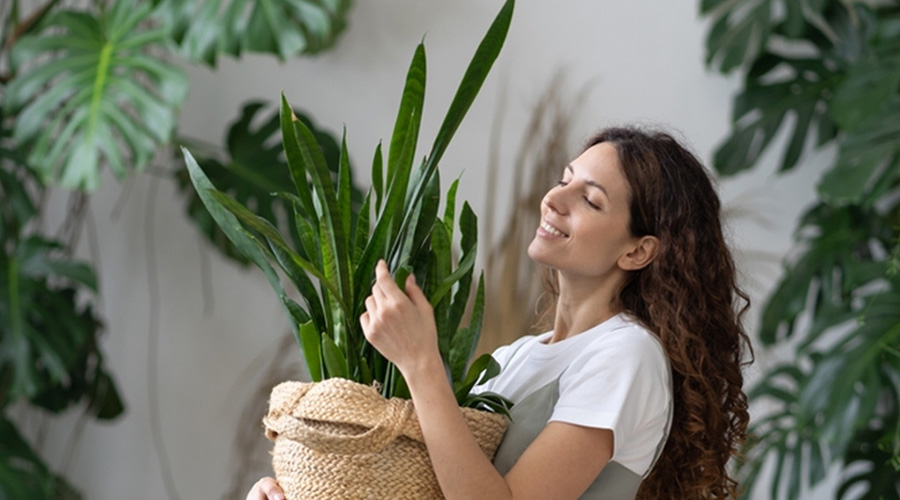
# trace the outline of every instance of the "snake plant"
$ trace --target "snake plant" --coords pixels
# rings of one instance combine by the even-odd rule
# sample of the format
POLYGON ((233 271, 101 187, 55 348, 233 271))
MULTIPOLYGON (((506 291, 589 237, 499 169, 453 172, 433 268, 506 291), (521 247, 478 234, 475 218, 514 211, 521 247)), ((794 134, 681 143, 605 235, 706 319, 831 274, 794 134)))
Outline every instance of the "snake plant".
POLYGON ((487 354, 468 366, 480 336, 484 305, 484 276, 479 276, 469 325, 461 325, 473 282, 477 237, 477 217, 466 202, 457 214, 456 203, 457 180, 448 187, 443 213, 439 213, 442 189, 437 165, 500 52, 511 20, 514 0, 507 1, 486 33, 468 67, 429 152, 419 164, 415 160, 425 92, 426 56, 424 44, 419 43, 409 67, 387 155, 377 146, 372 165, 372 184, 359 210, 351 202, 346 134, 342 140, 339 171, 334 179, 312 131, 294 115, 286 98, 282 95, 281 122, 283 144, 295 192, 274 194, 291 202, 300 245, 297 249, 269 222, 214 187, 187 149, 184 153, 194 187, 219 226, 246 257, 263 270, 290 317, 312 381, 339 376, 363 383, 380 385, 383 396, 410 397, 401 373, 365 340, 358 320, 374 279, 374 264, 383 257, 400 284, 413 272, 434 307, 440 350, 460 405, 505 411, 509 403, 496 395, 470 395, 471 387, 497 374, 500 366, 487 354), (276 268, 288 278, 300 294, 302 304, 295 301, 285 292, 276 268), (458 228, 460 253, 455 259, 452 246, 458 228))

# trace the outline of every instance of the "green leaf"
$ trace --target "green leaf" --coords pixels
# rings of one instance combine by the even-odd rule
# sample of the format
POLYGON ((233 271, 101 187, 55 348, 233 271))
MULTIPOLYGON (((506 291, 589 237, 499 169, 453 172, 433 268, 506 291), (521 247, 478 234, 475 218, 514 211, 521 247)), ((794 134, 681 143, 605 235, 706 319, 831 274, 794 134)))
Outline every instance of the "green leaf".
POLYGON ((53 256, 52 253, 61 251, 64 247, 60 244, 33 234, 20 244, 15 253, 15 257, 18 261, 18 270, 24 276, 40 279, 53 276, 57 279, 62 278, 70 282, 84 285, 94 292, 98 291, 96 277, 92 267, 88 263, 53 256))
POLYGON ((300 334, 300 341, 308 370, 312 381, 317 382, 324 378, 322 348, 323 340, 321 335, 312 322, 306 322, 300 326, 299 330, 300 334))
MULTIPOLYGON (((353 252, 351 256, 351 267, 356 270, 359 266, 359 263, 369 239, 370 223, 370 213, 371 209, 370 204, 372 191, 370 190, 367 194, 357 217, 356 226, 352 243, 353 252)), ((354 281, 354 290, 359 289, 354 281)), ((354 273, 354 280, 356 276, 354 273)))
POLYGON ((410 172, 417 142, 424 102, 426 73, 426 56, 424 44, 420 43, 417 47, 407 73, 406 80, 390 144, 388 159, 388 185, 405 195, 410 172))
POLYGON ((160 29, 147 28, 151 6, 147 3, 121 0, 98 16, 78 11, 60 11, 49 15, 39 31, 20 40, 13 48, 15 59, 33 61, 28 70, 22 70, 5 89, 4 110, 18 113, 15 128, 15 139, 28 148, 28 161, 45 181, 58 183, 64 187, 92 190, 99 186, 101 164, 105 162, 121 180, 130 169, 139 170, 147 165, 158 147, 171 139, 178 110, 187 92, 187 80, 180 69, 150 55, 165 44, 166 34, 160 29))
MULTIPOLYGON (((271 243, 278 246, 291 261, 296 266, 317 278, 322 285, 333 295, 334 299, 344 312, 347 313, 347 307, 334 283, 330 281, 320 269, 295 253, 278 232, 268 221, 254 214, 248 209, 212 187, 209 195, 218 204, 217 208, 225 209, 251 229, 260 233, 271 243)), ((247 255, 251 260, 259 266, 254 259, 258 257, 247 255)), ((232 237, 233 242, 240 248, 237 241, 232 237)), ((207 209, 211 208, 207 203, 207 209)))
POLYGON ((452 242, 454 229, 456 213, 456 195, 459 183, 459 178, 457 178, 451 185, 449 190, 448 190, 444 216, 443 221, 448 231, 451 240, 452 242))
POLYGON ((90 384, 90 391, 88 395, 88 410, 99 420, 111 420, 119 417, 124 413, 125 407, 114 381, 111 375, 102 369, 102 364, 95 369, 93 379, 90 384))
POLYGON ((345 378, 349 378, 349 367, 345 356, 329 334, 323 332, 321 336, 322 340, 322 351, 328 378, 336 377, 345 378))
MULTIPOLYGON (((772 0, 749 0, 745 2, 731 2, 729 7, 714 17, 714 25, 706 39, 707 65, 717 67, 721 73, 728 73, 759 54, 766 45, 772 30, 772 0)), ((709 12, 713 7, 713 2, 705 2, 701 7, 702 12, 709 12)))
POLYGON ((239 57, 244 52, 257 52, 273 54, 283 60, 302 54, 314 54, 332 46, 346 27, 346 21, 352 2, 348 0, 304 0, 300 1, 284 0, 163 0, 158 7, 156 15, 162 20, 162 24, 170 28, 170 36, 179 46, 182 54, 196 62, 201 62, 215 66, 219 52, 239 57))
POLYGON ((37 212, 36 207, 31 195, 28 191, 28 186, 40 186, 39 182, 25 164, 24 160, 13 145, 11 150, 6 147, 7 139, 12 132, 5 128, 5 120, 0 110, 0 196, 4 201, 0 206, 0 240, 5 241, 17 238, 21 231, 37 212))
POLYGON ((766 54, 759 60, 760 68, 751 68, 744 90, 735 98, 732 119, 733 126, 730 135, 717 149, 714 156, 714 165, 719 174, 734 175, 756 164, 782 126, 786 118, 791 115, 795 117, 788 147, 782 158, 780 170, 785 171, 794 167, 801 156, 812 126, 827 127, 830 121, 823 105, 836 77, 827 64, 815 59, 791 59, 772 54, 766 54), (773 82, 773 75, 779 75, 773 82))
MULTIPOLYGON (((225 138, 226 151, 220 152, 211 151, 198 158, 198 164, 215 186, 245 206, 253 206, 256 214, 268 220, 285 234, 289 234, 295 245, 299 245, 298 235, 290 220, 277 215, 292 211, 295 201, 284 195, 272 196, 277 192, 284 190, 292 181, 284 156, 284 148, 275 138, 280 131, 278 112, 263 114, 269 104, 261 101, 251 101, 243 106, 239 117, 230 125, 225 138)), ((175 174, 179 190, 186 199, 186 209, 190 217, 208 240, 225 255, 242 264, 248 263, 217 226, 192 187, 187 169, 180 165, 175 174)), ((334 172, 338 171, 340 149, 334 136, 315 125, 310 117, 294 109, 296 116, 310 128, 322 146, 328 166, 334 172)), ((346 182, 351 183, 351 200, 362 199, 362 193, 349 177, 346 182)), ((300 253, 313 260, 309 254, 300 253)), ((305 214, 310 218, 314 218, 313 214, 305 214)))
POLYGON ((479 278, 479 282, 474 303, 472 317, 468 327, 459 329, 452 338, 449 362, 451 373, 451 379, 456 380, 461 379, 465 371, 466 366, 474 353, 480 339, 483 319, 484 301, 484 281, 482 272, 479 278))
POLYGON ((430 299, 432 305, 438 303, 451 289, 459 281, 468 273, 472 270, 475 260, 475 252, 469 252, 458 265, 457 269, 443 280, 430 299))
MULTIPOLYGON (((460 266, 470 261, 474 263, 475 255, 477 251, 477 239, 478 233, 477 218, 468 204, 464 202, 459 221, 461 236, 460 246, 461 254, 460 266)), ((472 281, 473 269, 470 267, 470 271, 462 275, 456 286, 457 286, 448 315, 447 326, 449 332, 456 332, 464 314, 469 297, 472 281)))
POLYGON ((452 381, 458 402, 462 407, 462 403, 475 385, 480 385, 499 374, 501 368, 498 362, 489 354, 484 354, 471 363, 464 376, 452 381))
MULTIPOLYGON (((351 233, 352 222, 351 211, 353 204, 351 185, 352 170, 349 161, 349 154, 347 150, 346 139, 346 128, 342 134, 341 151, 339 162, 338 178, 337 201, 340 225, 344 232, 343 236, 343 240, 351 245, 348 251, 348 256, 352 252, 351 233)), ((348 257, 347 267, 349 276, 350 261, 348 257)))
MULTIPOLYGON (((182 148, 189 174, 193 185, 204 205, 218 225, 241 253, 262 270, 274 291, 279 298, 285 294, 278 275, 269 263, 267 257, 243 230, 239 221, 221 202, 213 193, 217 192, 196 161, 187 149, 182 148)), ((293 322, 292 327, 295 335, 299 335, 293 322)), ((228 198, 224 194, 222 198, 228 198)), ((286 309, 287 314, 291 312, 286 309)))
POLYGON ((511 419, 509 411, 513 406, 512 402, 498 394, 485 392, 466 396, 459 406, 489 411, 503 415, 509 419, 511 419))
POLYGON ((841 141, 837 162, 823 177, 818 187, 819 194, 825 201, 835 204, 860 204, 871 205, 891 188, 900 173, 900 143, 896 140, 900 133, 900 96, 894 95, 890 102, 882 103, 880 109, 852 131, 841 141))
MULTIPOLYGON (((389 183, 387 199, 382 211, 378 216, 375 226, 355 269, 352 281, 355 285, 354 296, 359 297, 364 296, 364 291, 374 282, 374 268, 379 258, 385 258, 389 264, 395 266, 404 264, 396 251, 390 255, 388 249, 394 246, 398 251, 402 243, 402 239, 397 237, 401 232, 402 227, 400 221, 411 219, 417 208, 416 200, 413 200, 404 205, 406 190, 405 186, 401 188, 400 184, 405 184, 409 172, 396 172, 389 183), (404 214, 404 209, 409 211, 404 214)), ((407 164, 406 157, 412 155, 416 145, 407 141, 398 164, 403 165, 407 164)), ((410 130, 417 122, 410 119, 406 137, 411 138, 410 130)))
MULTIPOLYGON (((875 445, 889 429, 885 429, 883 425, 877 425, 859 432, 853 438, 851 447, 843 458, 849 470, 854 472, 845 475, 834 497, 842 500, 846 498, 858 498, 858 491, 868 492, 866 498, 870 498, 882 500, 900 500, 900 477, 890 463, 895 457, 875 445)), ((893 414, 893 421, 898 420, 896 409, 893 414)))
POLYGON ((81 498, 77 491, 60 476, 54 474, 20 434, 15 425, 4 417, 0 415, 0 476, 0 498, 46 500, 54 499, 65 500, 80 500, 81 498))
POLYGON ((900 87, 900 39, 895 38, 887 42, 874 46, 870 53, 847 69, 847 76, 837 87, 831 103, 831 112, 836 123, 844 130, 851 131, 868 121, 873 116, 882 111, 884 107, 896 101, 898 85, 900 87))
POLYGON ((294 124, 295 114, 283 93, 282 92, 280 116, 283 143, 287 161, 302 211, 307 216, 314 214, 319 215, 313 203, 312 196, 312 190, 307 178, 307 172, 299 138, 295 130, 294 124))
POLYGON ((383 164, 382 147, 381 143, 379 142, 374 154, 371 172, 372 188, 374 190, 375 198, 375 209, 376 213, 380 213, 380 209, 383 199, 384 190, 383 183, 383 174, 384 168, 383 164))
MULTIPOLYGON (((763 311, 760 338, 766 344, 777 342, 780 325, 787 325, 786 336, 793 334, 793 324, 806 307, 810 292, 817 293, 815 302, 830 300, 848 301, 850 292, 855 287, 862 286, 865 282, 848 283, 840 281, 839 276, 853 276, 855 269, 862 266, 858 258, 859 251, 868 245, 873 221, 867 214, 852 208, 840 208, 818 205, 809 212, 800 227, 815 235, 803 241, 806 251, 789 263, 791 272, 786 274, 766 303, 763 311), (812 280, 817 280, 819 288, 811 288, 812 280)), ((863 271, 858 274, 865 281, 870 273, 863 271)))
MULTIPOLYGON (((319 242, 323 250, 324 273, 326 280, 334 285, 332 293, 343 303, 342 309, 348 313, 346 305, 351 300, 352 294, 351 284, 350 255, 345 235, 349 234, 349 227, 343 227, 334 185, 321 148, 311 130, 297 119, 292 119, 294 125, 287 130, 284 142, 296 144, 303 170, 310 174, 315 188, 313 192, 319 208, 316 212, 320 220, 319 242), (325 256, 332 256, 333 262, 326 260, 325 256)), ((345 198, 344 203, 350 204, 350 200, 345 198)), ((285 98, 283 106, 288 106, 285 98)))
MULTIPOLYGON (((427 297, 433 297, 439 286, 451 272, 451 242, 446 228, 439 220, 434 223, 430 240, 431 250, 429 254, 428 275, 424 290, 427 297)), ((447 301, 439 300, 432 303, 438 335, 439 350, 444 360, 448 359, 452 337, 455 330, 447 330, 447 301)))
POLYGON ((501 49, 505 40, 511 20, 515 4, 514 0, 507 0, 496 17, 480 43, 461 81, 434 142, 425 167, 426 179, 430 177, 431 171, 435 169, 448 145, 478 93, 501 49))

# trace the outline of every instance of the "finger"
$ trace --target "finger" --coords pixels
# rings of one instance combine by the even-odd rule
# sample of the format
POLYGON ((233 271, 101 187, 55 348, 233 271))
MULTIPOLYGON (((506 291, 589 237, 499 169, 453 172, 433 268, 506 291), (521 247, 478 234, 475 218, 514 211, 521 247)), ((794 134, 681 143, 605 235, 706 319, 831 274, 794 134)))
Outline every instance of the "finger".
POLYGON ((376 266, 376 280, 375 287, 379 288, 385 298, 396 298, 397 294, 404 294, 395 283, 384 260, 380 260, 376 266))
POLYGON ((266 477, 259 480, 253 487, 247 497, 247 500, 284 500, 284 496, 283 492, 274 479, 270 477, 266 477))
POLYGON ((361 326, 364 331, 368 330, 369 320, 370 322, 369 313, 365 312, 360 316, 359 320, 361 326))
POLYGON ((374 296, 370 296, 366 298, 365 303, 364 302, 367 312, 369 312, 374 313, 379 305, 374 297, 374 296))
POLYGON ((417 284, 414 275, 411 274, 407 279, 406 288, 407 295, 414 305, 419 309, 427 308, 431 309, 430 302, 422 290, 417 284))
POLYGON ((372 296, 374 296, 377 302, 375 303, 385 301, 386 297, 383 291, 377 282, 372 287, 371 292, 372 296))

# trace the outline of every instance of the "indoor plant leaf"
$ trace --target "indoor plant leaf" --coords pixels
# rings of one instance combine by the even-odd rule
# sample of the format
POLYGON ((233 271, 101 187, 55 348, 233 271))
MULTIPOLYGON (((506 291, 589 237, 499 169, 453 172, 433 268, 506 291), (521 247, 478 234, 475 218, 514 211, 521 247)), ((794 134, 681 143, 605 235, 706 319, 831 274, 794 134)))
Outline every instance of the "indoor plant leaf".
POLYGON ((346 19, 353 2, 349 0, 224 0, 164 0, 158 5, 156 14, 162 21, 162 25, 170 27, 170 35, 185 56, 194 61, 215 66, 219 52, 239 57, 242 52, 258 52, 274 54, 282 60, 301 54, 314 54, 333 45, 346 26, 346 19))
POLYGON ((726 3, 718 0, 706 0, 701 3, 701 13, 718 13, 714 20, 714 24, 707 37, 707 64, 712 66, 715 60, 721 73, 726 73, 758 55, 767 42, 772 30, 771 12, 773 0, 754 0, 743 3, 733 2, 723 10, 721 4, 726 3))
POLYGON ((732 116, 733 127, 729 137, 717 147, 714 157, 714 166, 720 174, 733 175, 755 164, 778 132, 789 114, 795 115, 794 127, 788 147, 782 158, 780 170, 788 170, 795 166, 802 153, 812 127, 831 128, 831 119, 821 106, 829 90, 829 83, 835 76, 834 71, 826 64, 815 59, 804 59, 790 58, 768 53, 761 56, 756 66, 750 69, 744 90, 735 98, 732 116), (778 79, 773 81, 772 75, 779 75, 778 79))
MULTIPOLYGON (((256 213, 268 220, 290 236, 296 247, 299 242, 296 228, 292 222, 281 218, 276 214, 293 211, 294 202, 284 197, 273 195, 291 184, 291 178, 286 166, 283 147, 278 139, 280 135, 280 120, 277 112, 265 113, 268 104, 262 101, 252 101, 244 104, 238 118, 230 124, 225 139, 225 151, 205 151, 203 147, 188 139, 179 139, 191 148, 200 167, 217 188, 243 204, 256 207, 256 213)), ((242 264, 248 263, 216 224, 192 187, 187 169, 180 161, 175 176, 179 189, 186 198, 186 209, 190 217, 208 240, 226 256, 242 264)), ((337 173, 340 159, 340 147, 332 134, 316 126, 310 117, 295 109, 294 114, 308 126, 322 147, 329 170, 337 173)), ((351 166, 348 170, 352 204, 356 206, 361 202, 363 194, 361 189, 353 183, 351 166)))
POLYGON ((891 188, 900 171, 900 143, 896 140, 900 133, 900 96, 895 92, 891 99, 879 103, 879 110, 849 132, 841 143, 838 158, 834 166, 822 178, 818 190, 823 199, 833 204, 862 203, 867 199, 869 205, 891 188))
POLYGON ((82 11, 59 11, 48 15, 37 32, 21 39, 13 46, 13 59, 39 61, 19 73, 5 89, 4 105, 5 111, 18 113, 15 128, 15 139, 29 148, 28 162, 45 180, 57 182, 64 187, 92 190, 99 186, 101 164, 105 163, 121 179, 132 169, 140 170, 148 164, 159 145, 168 142, 174 129, 176 113, 186 95, 187 81, 180 69, 150 55, 147 50, 164 45, 167 36, 161 29, 145 28, 151 7, 148 3, 122 0, 96 16, 82 11))
MULTIPOLYGON (((376 148, 372 174, 381 193, 369 191, 360 214, 355 206, 348 209, 346 163, 340 167, 336 180, 326 166, 321 147, 307 126, 298 120, 284 95, 281 104, 280 124, 287 165, 296 193, 279 193, 280 198, 291 201, 299 242, 308 258, 301 257, 275 225, 224 193, 215 190, 186 150, 185 154, 194 187, 214 215, 224 213, 231 217, 215 219, 235 243, 241 242, 257 249, 254 262, 274 277, 273 261, 296 283, 302 269, 319 283, 318 289, 302 292, 322 299, 324 322, 318 320, 316 312, 284 298, 280 288, 275 289, 288 307, 295 330, 300 324, 299 340, 312 367, 318 366, 324 377, 349 377, 358 381, 381 383, 383 396, 409 397, 401 372, 366 343, 357 322, 374 277, 376 260, 386 258, 397 281, 415 271, 424 290, 440 294, 428 299, 447 304, 435 310, 438 315, 458 322, 465 304, 473 271, 477 231, 476 217, 465 203, 459 220, 463 249, 455 270, 450 249, 454 207, 445 208, 445 221, 438 217, 441 190, 436 166, 481 86, 499 52, 509 26, 514 1, 508 0, 479 45, 439 130, 430 154, 413 169, 424 88, 425 64, 424 46, 418 47, 409 70, 388 158, 388 176, 377 180, 383 173, 381 147, 376 148), (369 230, 369 209, 375 208, 375 227, 369 230), (458 292, 450 299, 455 286, 458 292)), ((446 355, 452 357, 455 375, 461 379, 480 335, 484 296, 483 281, 479 286, 472 320, 467 328, 439 329, 439 342, 447 344, 446 355)), ((474 404, 506 409, 509 404, 486 394, 464 399, 474 404)))
POLYGON ((19 433, 15 426, 3 416, 0 416, 0 498, 44 500, 56 499, 63 500, 80 500, 81 496, 61 477, 52 472, 19 433))
POLYGON ((0 252, 0 279, 5 285, 0 291, 0 324, 9 325, 0 336, 0 371, 8 373, 8 387, 0 407, 20 399, 26 399, 35 405, 57 413, 87 398, 90 411, 102 418, 115 418, 124 408, 114 383, 106 371, 96 340, 102 327, 89 301, 79 300, 79 291, 89 292, 96 287, 93 271, 86 264, 71 261, 57 254, 62 247, 59 243, 31 235, 18 243, 9 254, 5 252, 15 240, 5 242, 0 252))

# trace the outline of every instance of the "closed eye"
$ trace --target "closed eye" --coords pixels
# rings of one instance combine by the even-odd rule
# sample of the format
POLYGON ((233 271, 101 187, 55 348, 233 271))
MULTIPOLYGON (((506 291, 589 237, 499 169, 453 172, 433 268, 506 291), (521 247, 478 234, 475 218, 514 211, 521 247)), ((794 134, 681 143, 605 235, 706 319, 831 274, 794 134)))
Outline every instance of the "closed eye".
POLYGON ((586 196, 583 198, 587 205, 596 210, 598 210, 602 207, 594 203, 586 196))

